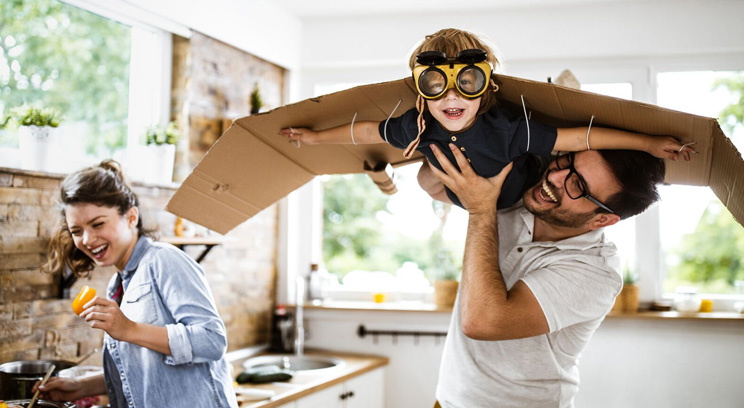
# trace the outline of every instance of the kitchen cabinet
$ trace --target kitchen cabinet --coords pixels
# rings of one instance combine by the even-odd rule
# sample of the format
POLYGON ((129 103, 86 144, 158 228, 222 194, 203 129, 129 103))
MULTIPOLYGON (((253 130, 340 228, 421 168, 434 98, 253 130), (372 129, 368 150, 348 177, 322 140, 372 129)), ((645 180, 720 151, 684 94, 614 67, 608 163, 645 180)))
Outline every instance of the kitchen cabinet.
POLYGON ((283 408, 384 408, 384 369, 380 368, 349 379, 343 382, 304 397, 294 402, 295 405, 288 404, 280 406, 283 408))

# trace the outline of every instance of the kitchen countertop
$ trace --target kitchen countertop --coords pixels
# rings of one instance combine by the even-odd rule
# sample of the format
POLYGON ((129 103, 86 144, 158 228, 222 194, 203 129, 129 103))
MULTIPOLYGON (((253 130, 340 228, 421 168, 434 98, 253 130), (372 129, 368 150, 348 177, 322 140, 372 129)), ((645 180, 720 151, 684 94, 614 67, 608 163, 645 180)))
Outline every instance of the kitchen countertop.
MULTIPOLYGON (((305 355, 341 358, 345 361, 345 365, 330 372, 314 374, 311 372, 296 374, 290 381, 261 384, 242 384, 238 388, 254 388, 274 391, 275 395, 271 398, 258 401, 245 401, 240 403, 240 408, 268 408, 277 407, 342 382, 380 367, 386 366, 389 362, 388 357, 346 353, 310 349, 305 351, 305 355)), ((234 376, 243 371, 242 363, 250 357, 233 361, 234 376)), ((259 355, 271 355, 271 353, 263 353, 259 355)), ((241 401, 240 394, 237 400, 241 401)))

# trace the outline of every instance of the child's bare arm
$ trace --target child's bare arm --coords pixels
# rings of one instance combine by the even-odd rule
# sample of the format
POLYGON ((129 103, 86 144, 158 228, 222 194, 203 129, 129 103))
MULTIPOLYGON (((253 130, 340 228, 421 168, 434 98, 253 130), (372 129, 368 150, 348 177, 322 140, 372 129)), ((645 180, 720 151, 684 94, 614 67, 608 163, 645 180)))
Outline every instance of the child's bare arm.
POLYGON ((309 145, 316 144, 351 144, 355 142, 358 144, 372 144, 384 142, 379 133, 378 126, 380 122, 368 121, 354 122, 352 141, 351 125, 347 124, 321 131, 316 131, 306 128, 285 128, 281 129, 279 134, 292 140, 296 140, 309 145))
MULTIPOLYGON (((592 127, 589 137, 589 145, 593 150, 606 149, 623 149, 644 151, 656 157, 677 160, 681 153, 686 161, 690 161, 690 152, 695 152, 694 148, 686 146, 672 136, 652 136, 645 134, 600 127, 592 127)), ((554 151, 581 151, 587 149, 587 127, 578 127, 576 128, 558 128, 557 133, 557 139, 554 147, 554 151)))

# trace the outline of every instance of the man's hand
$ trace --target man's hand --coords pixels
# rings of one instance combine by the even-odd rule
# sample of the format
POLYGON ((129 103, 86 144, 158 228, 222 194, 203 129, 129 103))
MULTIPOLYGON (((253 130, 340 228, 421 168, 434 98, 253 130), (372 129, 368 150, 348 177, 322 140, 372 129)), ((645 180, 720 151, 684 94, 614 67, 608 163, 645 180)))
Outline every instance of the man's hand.
POLYGON ((510 163, 497 175, 487 179, 476 174, 470 164, 459 149, 454 144, 448 144, 460 168, 459 172, 449 160, 433 143, 430 147, 445 172, 432 167, 432 172, 442 183, 455 193, 470 214, 486 213, 490 214, 494 213, 504 180, 512 169, 512 163, 510 163))

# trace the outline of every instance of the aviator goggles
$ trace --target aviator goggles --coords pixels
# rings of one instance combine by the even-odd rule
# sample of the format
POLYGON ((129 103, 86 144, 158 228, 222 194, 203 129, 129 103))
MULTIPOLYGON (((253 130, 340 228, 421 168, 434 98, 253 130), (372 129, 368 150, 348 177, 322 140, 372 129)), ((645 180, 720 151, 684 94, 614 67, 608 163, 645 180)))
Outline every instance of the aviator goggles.
POLYGON ((491 75, 491 67, 487 61, 487 52, 480 49, 468 49, 459 52, 455 58, 447 58, 445 53, 440 51, 426 51, 418 54, 416 58, 417 65, 413 68, 413 78, 419 93, 425 99, 438 99, 445 95, 450 88, 455 87, 460 94, 467 98, 476 98, 482 95, 487 89, 491 75))

